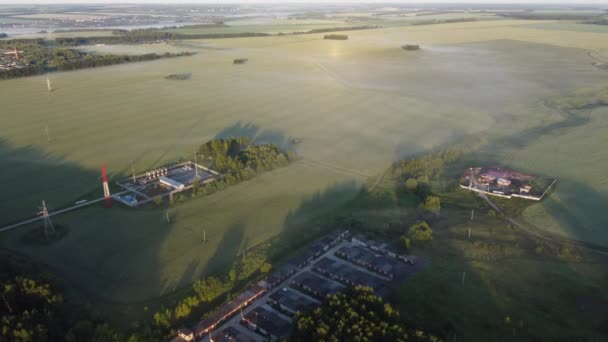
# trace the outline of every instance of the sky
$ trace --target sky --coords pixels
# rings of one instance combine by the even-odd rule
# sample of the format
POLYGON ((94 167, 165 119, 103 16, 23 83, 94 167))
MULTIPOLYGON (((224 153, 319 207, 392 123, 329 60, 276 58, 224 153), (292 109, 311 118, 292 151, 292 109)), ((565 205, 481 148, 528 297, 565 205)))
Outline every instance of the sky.
POLYGON ((56 3, 85 4, 114 3, 150 3, 173 4, 186 3, 190 4, 195 3, 199 3, 203 4, 210 3, 215 4, 238 3, 279 3, 283 4, 292 3, 388 3, 440 3, 477 3, 500 4, 510 3, 517 4, 524 4, 528 3, 541 4, 589 4, 608 5, 608 0, 383 0, 379 1, 369 0, 177 0, 173 1, 163 0, 0 0, 0 4, 58 4, 56 3))

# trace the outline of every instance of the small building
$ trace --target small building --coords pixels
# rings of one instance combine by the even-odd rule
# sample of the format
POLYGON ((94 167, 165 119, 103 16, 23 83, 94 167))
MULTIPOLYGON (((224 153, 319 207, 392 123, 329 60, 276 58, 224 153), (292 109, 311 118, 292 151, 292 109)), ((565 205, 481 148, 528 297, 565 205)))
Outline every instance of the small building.
POLYGON ((498 178, 497 181, 497 185, 502 187, 506 187, 511 185, 511 180, 504 178, 498 178))
POLYGON ((170 178, 165 176, 161 176, 159 179, 159 182, 164 185, 180 191, 185 189, 185 185, 170 178))
POLYGON ((189 342, 193 340, 194 338, 194 334, 192 330, 182 327, 183 328, 179 328, 177 332, 177 336, 187 342, 189 342))

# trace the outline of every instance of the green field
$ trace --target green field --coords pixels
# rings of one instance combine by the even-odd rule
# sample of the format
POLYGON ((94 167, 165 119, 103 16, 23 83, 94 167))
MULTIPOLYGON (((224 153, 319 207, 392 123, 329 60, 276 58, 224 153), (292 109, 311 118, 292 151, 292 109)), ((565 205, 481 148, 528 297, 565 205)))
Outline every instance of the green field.
POLYGON ((545 30, 573 31, 587 32, 591 32, 608 33, 608 25, 603 25, 585 24, 574 22, 564 22, 556 22, 540 23, 528 25, 524 26, 534 28, 545 30))
MULTIPOLYGON (((56 91, 47 95, 44 76, 0 82, 0 158, 3 170, 0 216, 2 225, 33 215, 42 199, 56 208, 101 196, 99 165, 105 163, 113 179, 129 174, 132 165, 140 172, 168 161, 190 156, 200 144, 215 137, 250 135, 260 142, 275 142, 295 150, 302 159, 295 164, 205 198, 198 198, 169 211, 173 221, 166 223, 162 210, 95 207, 56 217, 56 221, 69 227, 71 233, 58 243, 44 247, 22 244, 23 228, 0 236, 2 245, 41 260, 82 289, 109 301, 130 302, 152 298, 190 284, 198 276, 221 269, 238 254, 240 246, 250 246, 292 227, 290 235, 309 228, 305 222, 349 200, 361 183, 385 170, 393 161, 479 132, 497 139, 512 136, 531 127, 540 127, 561 121, 563 116, 543 106, 543 99, 580 88, 606 85, 606 75, 592 66, 587 50, 608 49, 608 42, 603 33, 541 30, 519 26, 523 21, 502 20, 347 32, 349 41, 328 41, 317 35, 190 41, 174 46, 158 45, 94 47, 96 51, 140 53, 144 51, 164 52, 179 49, 198 52, 196 56, 55 74, 51 76, 56 91), (189 72, 193 78, 183 82, 165 81, 166 75, 189 72), (407 43, 421 44, 422 50, 410 54, 399 47, 407 43), (196 241, 203 228, 211 241, 203 246, 196 241), (233 66, 234 58, 249 58, 248 64, 233 66), (301 144, 290 145, 289 138, 300 138, 301 144), (47 142, 46 125, 52 140, 47 142)), ((575 128, 549 132, 517 151, 494 151, 512 165, 560 177, 564 189, 581 182, 605 199, 606 185, 595 187, 595 179, 608 165, 602 150, 602 126, 596 123, 594 134, 587 137, 575 128), (554 173, 554 158, 541 156, 556 134, 565 140, 582 138, 599 152, 585 154, 585 174, 579 175, 574 164, 554 173), (521 160, 534 160, 534 164, 517 164, 521 160)), ((583 235, 573 218, 550 214, 554 219, 571 227, 564 231, 577 237, 583 235)), ((583 216, 598 217, 603 213, 600 205, 579 206, 583 216)), ((582 146, 564 147, 561 153, 589 151, 582 146)), ((608 243, 606 234, 596 236, 597 242, 608 243)), ((532 221, 541 214, 533 211, 526 215, 532 221)), ((594 114, 605 123, 605 111, 594 114)), ((570 203, 581 200, 575 194, 570 203)))

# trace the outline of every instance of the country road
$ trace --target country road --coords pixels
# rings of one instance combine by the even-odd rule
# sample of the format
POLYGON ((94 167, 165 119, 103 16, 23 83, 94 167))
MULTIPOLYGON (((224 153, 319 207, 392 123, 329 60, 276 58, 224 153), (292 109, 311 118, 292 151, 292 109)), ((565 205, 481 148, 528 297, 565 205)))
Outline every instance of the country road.
POLYGON ((513 225, 534 236, 541 239, 552 242, 579 248, 606 256, 608 256, 608 247, 598 245, 578 240, 565 237, 552 233, 543 231, 535 227, 524 224, 505 214, 503 210, 499 207, 484 193, 478 193, 478 196, 485 200, 495 211, 505 216, 506 220, 513 225))

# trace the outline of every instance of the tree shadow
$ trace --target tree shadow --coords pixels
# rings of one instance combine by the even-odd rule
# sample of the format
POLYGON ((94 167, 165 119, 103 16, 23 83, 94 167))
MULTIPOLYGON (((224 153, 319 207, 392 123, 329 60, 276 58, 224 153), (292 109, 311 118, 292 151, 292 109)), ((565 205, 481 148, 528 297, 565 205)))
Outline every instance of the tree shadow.
POLYGON ((293 147, 292 139, 286 136, 283 132, 276 130, 263 129, 255 123, 239 121, 233 125, 225 128, 215 135, 214 139, 224 139, 234 137, 249 137, 254 144, 275 144, 284 149, 293 147))
POLYGON ((80 198, 89 195, 99 189, 99 197, 103 194, 98 172, 84 169, 57 156, 42 151, 32 146, 20 147, 11 146, 6 140, 0 139, 0 158, 2 162, 3 194, 0 198, 0 226, 34 216, 39 210, 42 200, 46 201, 51 208, 59 208, 73 203, 80 198))

